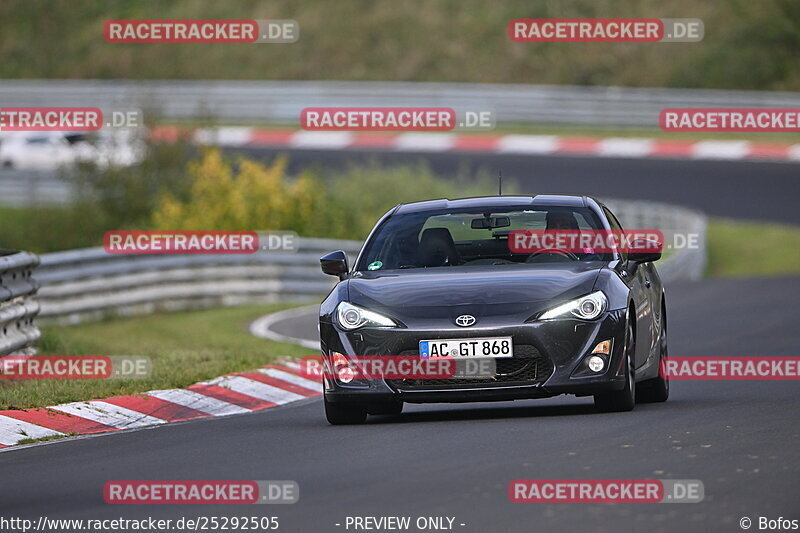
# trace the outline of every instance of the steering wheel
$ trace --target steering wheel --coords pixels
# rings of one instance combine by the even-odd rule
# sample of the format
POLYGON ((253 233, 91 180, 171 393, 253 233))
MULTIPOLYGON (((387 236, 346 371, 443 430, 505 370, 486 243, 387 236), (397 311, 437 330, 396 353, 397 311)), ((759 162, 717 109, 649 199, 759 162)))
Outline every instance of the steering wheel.
POLYGON ((531 254, 526 262, 530 261, 531 258, 544 254, 555 254, 562 255, 576 261, 580 260, 576 254, 567 250, 563 249, 553 248, 548 248, 531 254))

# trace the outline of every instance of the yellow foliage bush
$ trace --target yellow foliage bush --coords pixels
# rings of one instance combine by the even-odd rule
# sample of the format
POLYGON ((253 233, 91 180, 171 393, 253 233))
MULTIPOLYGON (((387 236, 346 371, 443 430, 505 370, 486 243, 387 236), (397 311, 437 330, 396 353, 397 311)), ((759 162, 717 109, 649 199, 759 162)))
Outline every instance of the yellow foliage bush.
POLYGON ((307 174, 291 180, 286 177, 286 160, 280 159, 269 165, 243 158, 238 160, 236 165, 224 158, 218 149, 207 149, 198 160, 190 163, 187 169, 190 182, 188 197, 183 201, 170 194, 163 194, 152 217, 154 228, 162 230, 293 230, 304 235, 320 229, 318 211, 324 207, 326 193, 315 178, 307 174))
POLYGON ((164 192, 160 195, 151 218, 153 230, 221 230, 234 231, 285 230, 294 231, 303 236, 363 240, 377 220, 396 204, 437 198, 492 194, 496 186, 492 179, 455 177, 452 181, 436 178, 429 168, 422 164, 386 167, 374 162, 364 165, 352 165, 344 171, 335 171, 322 181, 309 171, 291 178, 286 175, 286 159, 278 159, 269 166, 243 157, 233 161, 224 158, 219 149, 211 148, 202 152, 199 158, 187 165, 188 192, 180 196, 164 192))

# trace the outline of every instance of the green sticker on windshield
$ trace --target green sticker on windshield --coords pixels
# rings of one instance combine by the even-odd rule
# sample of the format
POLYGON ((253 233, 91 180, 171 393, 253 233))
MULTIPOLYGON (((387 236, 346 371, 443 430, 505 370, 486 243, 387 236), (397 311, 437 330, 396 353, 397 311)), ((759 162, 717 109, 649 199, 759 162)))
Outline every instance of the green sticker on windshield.
POLYGON ((381 261, 375 261, 368 265, 368 270, 377 270, 381 268, 383 264, 381 261))

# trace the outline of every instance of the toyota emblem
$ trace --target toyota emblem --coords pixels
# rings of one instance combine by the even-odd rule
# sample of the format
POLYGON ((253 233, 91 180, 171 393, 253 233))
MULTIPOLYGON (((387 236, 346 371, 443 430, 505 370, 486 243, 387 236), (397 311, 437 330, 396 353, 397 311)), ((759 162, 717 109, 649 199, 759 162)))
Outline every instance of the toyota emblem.
POLYGON ((458 316, 455 320, 455 323, 459 326, 463 327, 467 327, 472 325, 476 323, 476 318, 471 315, 466 314, 458 316))

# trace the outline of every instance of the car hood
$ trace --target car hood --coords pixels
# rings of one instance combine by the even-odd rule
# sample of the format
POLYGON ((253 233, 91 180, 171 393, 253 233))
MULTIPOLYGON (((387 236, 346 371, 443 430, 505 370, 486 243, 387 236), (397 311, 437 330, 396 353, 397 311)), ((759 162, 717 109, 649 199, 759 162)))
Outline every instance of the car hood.
POLYGON ((599 272, 606 263, 558 263, 543 265, 505 265, 486 267, 446 267, 361 273, 348 281, 349 302, 387 315, 400 321, 408 327, 441 327, 448 322, 454 324, 455 317, 464 314, 473 315, 482 326, 507 324, 509 320, 521 321, 562 302, 592 292, 599 272))

